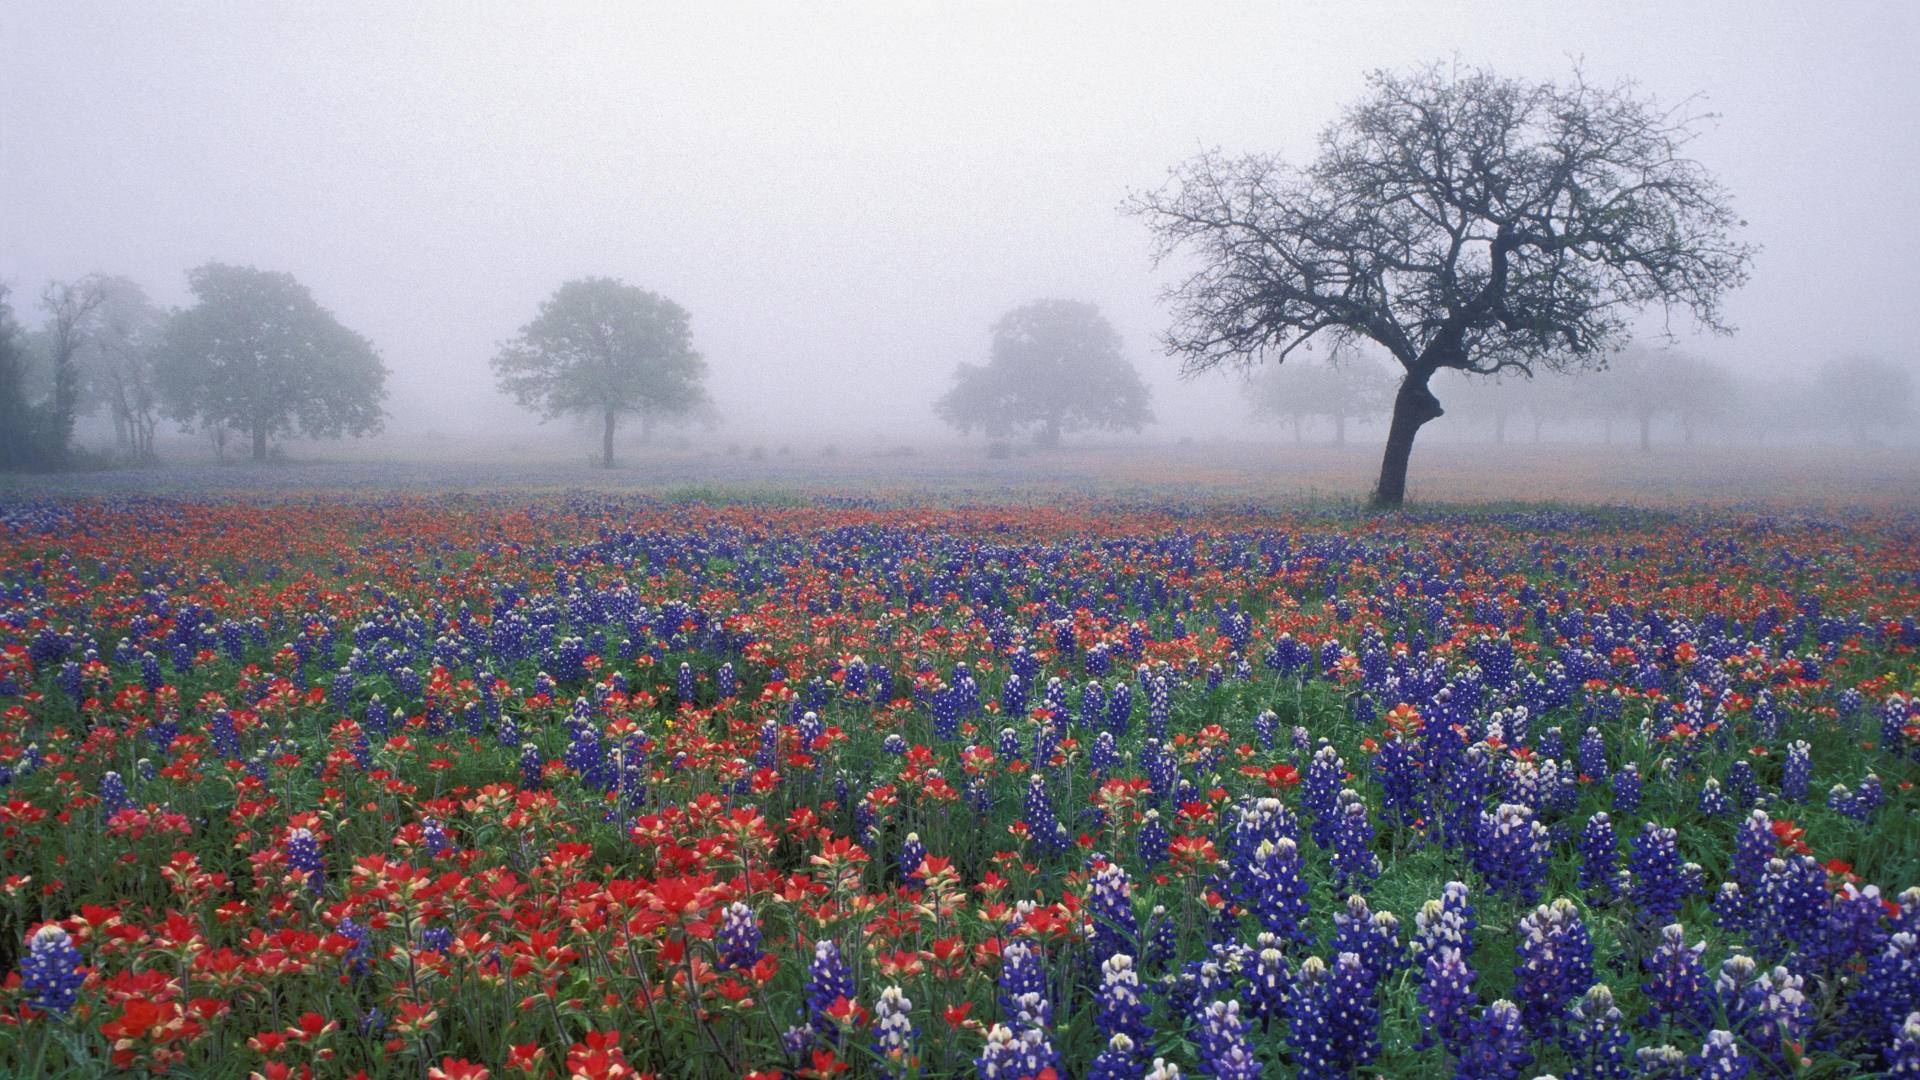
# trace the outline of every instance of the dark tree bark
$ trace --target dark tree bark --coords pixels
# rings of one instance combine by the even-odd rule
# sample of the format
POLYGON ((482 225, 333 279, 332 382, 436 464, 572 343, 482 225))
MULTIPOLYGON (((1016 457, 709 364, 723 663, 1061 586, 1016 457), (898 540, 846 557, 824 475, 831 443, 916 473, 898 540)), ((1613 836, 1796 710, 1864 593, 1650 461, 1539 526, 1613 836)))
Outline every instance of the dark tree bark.
POLYGON ((604 410, 603 417, 602 460, 601 464, 603 468, 611 469, 614 465, 614 438, 616 423, 616 415, 615 410, 609 408, 604 410))
POLYGON ((1439 402, 1428 387, 1431 370, 1409 370, 1397 392, 1380 474, 1373 501, 1377 507, 1396 508, 1404 503, 1407 470, 1414 441, 1420 427, 1444 414, 1439 402))

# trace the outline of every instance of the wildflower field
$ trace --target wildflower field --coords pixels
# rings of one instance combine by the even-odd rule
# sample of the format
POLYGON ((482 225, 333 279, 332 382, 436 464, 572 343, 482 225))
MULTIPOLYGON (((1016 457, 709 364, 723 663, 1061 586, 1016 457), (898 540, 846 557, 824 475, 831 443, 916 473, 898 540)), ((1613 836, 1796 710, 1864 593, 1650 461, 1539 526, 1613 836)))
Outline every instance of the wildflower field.
POLYGON ((1391 517, 1178 504, 1023 506, 675 503, 618 494, 13 500, 0 514, 0 1076, 743 1077, 1532 1077, 1845 1076, 1920 1072, 1920 522, 1910 515, 1433 509, 1391 517))

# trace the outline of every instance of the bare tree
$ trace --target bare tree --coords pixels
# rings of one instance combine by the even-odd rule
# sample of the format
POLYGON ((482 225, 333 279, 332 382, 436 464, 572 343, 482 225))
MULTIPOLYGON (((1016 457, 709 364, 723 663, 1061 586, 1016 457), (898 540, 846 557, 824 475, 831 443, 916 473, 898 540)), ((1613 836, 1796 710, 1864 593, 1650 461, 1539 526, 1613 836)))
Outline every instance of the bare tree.
POLYGON ((1419 427, 1443 414, 1428 381, 1444 368, 1483 375, 1597 367, 1627 335, 1627 318, 1648 305, 1685 310, 1709 330, 1728 332, 1719 310, 1722 293, 1746 281, 1753 249, 1730 236, 1739 223, 1720 184, 1685 152, 1703 117, 1661 108, 1629 86, 1598 87, 1576 73, 1568 83, 1532 83, 1432 66, 1409 74, 1373 72, 1368 96, 1322 134, 1318 161, 1301 170, 1270 156, 1205 154, 1178 168, 1169 184, 1128 203, 1157 233, 1161 261, 1190 250, 1200 264, 1170 291, 1175 323, 1164 342, 1189 374, 1225 362, 1281 361, 1320 334, 1377 341, 1403 368, 1374 500, 1385 507, 1402 503, 1411 448, 1419 427))

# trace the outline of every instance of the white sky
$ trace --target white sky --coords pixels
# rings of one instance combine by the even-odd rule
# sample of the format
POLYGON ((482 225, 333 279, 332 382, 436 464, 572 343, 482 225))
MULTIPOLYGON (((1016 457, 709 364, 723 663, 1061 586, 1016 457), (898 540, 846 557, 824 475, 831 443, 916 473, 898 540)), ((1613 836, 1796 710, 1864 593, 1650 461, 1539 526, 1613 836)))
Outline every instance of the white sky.
POLYGON ((1774 369, 1845 346, 1911 358, 1910 310, 1919 292, 1920 4, 1726 2, 1123 4, 98 4, 9 2, 0 7, 0 269, 27 321, 42 281, 98 269, 133 275, 162 303, 185 303, 184 269, 212 258, 292 272, 346 323, 375 340, 393 371, 393 426, 458 430, 518 415, 493 389, 486 361, 561 280, 590 273, 620 276, 687 305, 730 430, 837 431, 843 438, 923 429, 956 361, 982 359, 991 320, 1016 303, 1056 294, 1100 303, 1155 386, 1164 437, 1244 414, 1224 380, 1180 385, 1153 340, 1164 324, 1143 225, 1115 207, 1203 146, 1311 157, 1314 134, 1360 93, 1364 70, 1453 58, 1519 76, 1560 77, 1578 56, 1592 79, 1633 78, 1668 102, 1698 92, 1722 118, 1697 145, 1764 246, 1752 284, 1728 305, 1739 336, 1698 346, 1719 359, 1774 369))

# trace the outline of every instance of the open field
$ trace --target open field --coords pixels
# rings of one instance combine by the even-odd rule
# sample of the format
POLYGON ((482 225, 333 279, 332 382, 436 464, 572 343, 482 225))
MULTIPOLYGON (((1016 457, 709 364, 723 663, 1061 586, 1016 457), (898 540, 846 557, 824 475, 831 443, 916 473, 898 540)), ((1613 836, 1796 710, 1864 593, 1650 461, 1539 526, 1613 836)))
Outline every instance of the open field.
POLYGON ((659 455, 624 469, 335 463, 10 477, 0 507, 0 879, 0 1075, 368 1076, 1069 1076, 1274 1075, 1860 1075, 1920 1053, 1920 793, 1920 536, 1912 463, 1811 450, 1666 452, 1501 448, 1504 461, 1537 464, 1505 495, 1557 503, 1474 508, 1490 446, 1422 447, 1418 509, 1377 517, 1353 504, 1374 458, 1358 448, 1181 448, 1014 459, 659 455), (1798 480, 1764 479, 1791 457, 1798 480))

